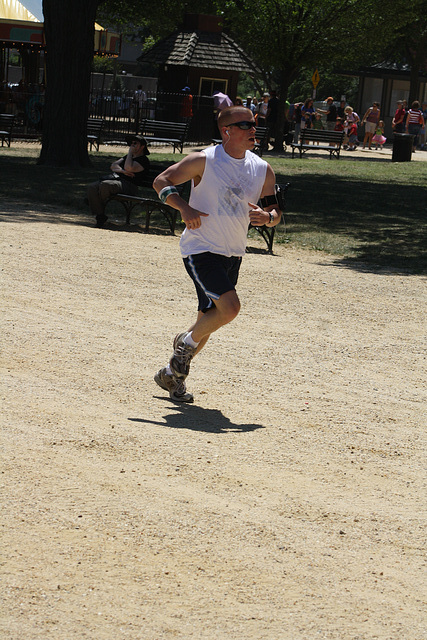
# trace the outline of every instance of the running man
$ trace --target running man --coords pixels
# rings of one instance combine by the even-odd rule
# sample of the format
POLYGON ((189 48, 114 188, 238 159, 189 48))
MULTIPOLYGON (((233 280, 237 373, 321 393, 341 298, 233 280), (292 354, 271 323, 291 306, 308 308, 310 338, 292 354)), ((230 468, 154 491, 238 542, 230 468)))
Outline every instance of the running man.
POLYGON ((193 152, 176 164, 167 169, 155 179, 153 186, 162 202, 178 210, 186 227, 181 237, 180 247, 185 267, 195 285, 198 298, 198 312, 196 321, 188 330, 178 334, 173 341, 173 354, 167 367, 161 368, 154 378, 157 384, 169 392, 171 399, 181 402, 193 402, 193 395, 186 390, 185 380, 188 376, 191 360, 205 345, 211 334, 234 319, 240 311, 240 302, 235 289, 242 258, 246 251, 248 225, 273 227, 281 221, 281 213, 275 196, 275 175, 270 165, 251 151, 255 144, 255 120, 251 110, 240 106, 224 108, 218 116, 218 126, 223 144, 210 147, 201 152, 193 152), (191 193, 188 203, 179 196, 176 186, 191 180, 191 193), (261 199, 262 209, 257 203, 261 199))

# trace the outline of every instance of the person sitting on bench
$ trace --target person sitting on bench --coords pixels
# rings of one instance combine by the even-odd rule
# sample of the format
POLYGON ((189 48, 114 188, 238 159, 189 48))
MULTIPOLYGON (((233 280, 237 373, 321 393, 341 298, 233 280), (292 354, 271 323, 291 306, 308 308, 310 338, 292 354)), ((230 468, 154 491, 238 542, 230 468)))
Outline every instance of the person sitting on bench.
POLYGON ((146 176, 149 171, 150 165, 147 155, 150 153, 147 147, 147 142, 143 136, 137 134, 126 137, 126 143, 130 146, 127 155, 118 160, 113 162, 110 167, 112 173, 89 185, 87 189, 87 197, 90 208, 93 214, 96 218, 96 226, 100 228, 104 226, 108 219, 105 213, 105 208, 108 201, 112 196, 120 193, 133 196, 137 195, 138 187, 145 182, 146 176))

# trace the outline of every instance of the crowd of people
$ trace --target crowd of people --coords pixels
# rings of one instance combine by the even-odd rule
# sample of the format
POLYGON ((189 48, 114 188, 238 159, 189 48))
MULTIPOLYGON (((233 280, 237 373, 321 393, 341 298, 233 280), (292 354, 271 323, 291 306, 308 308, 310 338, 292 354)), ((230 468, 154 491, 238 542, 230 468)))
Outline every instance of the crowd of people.
POLYGON ((427 102, 422 102, 422 108, 419 101, 414 101, 409 109, 406 100, 398 100, 397 102, 395 114, 392 121, 392 126, 395 133, 407 133, 413 135, 413 153, 418 148, 423 150, 427 149, 426 140, 427 106, 427 102))
MULTIPOLYGON (((387 141, 385 134, 385 119, 381 115, 381 107, 379 102, 373 102, 361 118, 345 100, 336 101, 330 95, 320 107, 315 108, 313 98, 309 97, 303 102, 285 103, 284 136, 286 143, 299 141, 301 132, 305 128, 345 131, 344 148, 351 152, 359 145, 359 135, 362 127, 361 143, 363 149, 381 149, 387 141)), ((44 97, 44 85, 25 85, 22 80, 18 85, 11 87, 6 83, 0 86, 0 112, 15 113, 22 119, 24 125, 41 126, 44 97)), ((252 113, 257 126, 266 126, 269 130, 269 140, 276 140, 280 100, 276 91, 263 92, 260 97, 248 95, 245 100, 239 96, 233 101, 225 94, 214 92, 215 138, 219 135, 216 124, 221 109, 231 106, 247 107, 252 113)), ((413 135, 413 150, 427 150, 426 139, 427 102, 414 101, 408 107, 407 100, 397 100, 395 112, 391 122, 393 133, 413 135)), ((131 110, 130 114, 136 116, 154 117, 154 111, 148 113, 148 97, 140 84, 134 92, 130 92, 126 102, 131 110)), ((189 86, 182 88, 182 96, 179 115, 180 119, 186 121, 191 120, 193 116, 193 97, 189 86)))
MULTIPOLYGON (((363 139, 361 143, 363 149, 382 149, 387 140, 385 133, 385 121, 381 117, 380 102, 373 102, 361 118, 345 100, 338 102, 330 95, 324 102, 324 108, 314 107, 314 99, 309 97, 303 102, 285 103, 284 133, 285 141, 297 143, 304 128, 332 131, 345 131, 344 149, 354 151, 359 144, 359 128, 363 126, 363 139)), ((277 126, 280 102, 277 91, 263 92, 260 97, 248 95, 245 99, 238 97, 233 101, 225 94, 218 91, 213 94, 215 116, 215 138, 219 135, 216 124, 219 115, 222 109, 232 106, 245 107, 251 110, 257 126, 265 126, 269 128, 269 139, 275 140, 277 133, 277 126)), ((398 100, 396 110, 392 122, 393 133, 407 133, 413 136, 413 152, 417 149, 427 149, 425 128, 427 119, 427 102, 414 101, 409 108, 405 100, 398 100)), ((190 118, 191 106, 185 111, 184 102, 180 116, 190 118)), ((191 90, 187 86, 182 92, 189 94, 191 90)), ((189 97, 184 95, 184 99, 189 97)))
MULTIPOLYGON (((344 149, 354 151, 360 143, 358 137, 359 127, 364 127, 364 134, 362 148, 374 149, 382 149, 387 140, 385 134, 385 123, 381 116, 380 102, 374 102, 366 111, 362 118, 358 115, 354 109, 343 100, 337 106, 332 96, 326 99, 324 108, 315 108, 313 98, 309 97, 303 102, 285 103, 285 136, 292 129, 292 139, 296 143, 300 140, 301 131, 305 128, 322 129, 345 132, 344 149)), ((426 139, 427 102, 414 101, 409 108, 405 100, 398 100, 396 110, 392 122, 393 133, 405 133, 413 136, 413 152, 417 149, 427 150, 426 139)), ((269 93, 264 93, 261 99, 250 96, 244 101, 240 98, 236 98, 235 105, 245 106, 251 110, 258 126, 268 126, 270 130, 270 137, 275 138, 278 113, 279 100, 276 91, 269 93)))

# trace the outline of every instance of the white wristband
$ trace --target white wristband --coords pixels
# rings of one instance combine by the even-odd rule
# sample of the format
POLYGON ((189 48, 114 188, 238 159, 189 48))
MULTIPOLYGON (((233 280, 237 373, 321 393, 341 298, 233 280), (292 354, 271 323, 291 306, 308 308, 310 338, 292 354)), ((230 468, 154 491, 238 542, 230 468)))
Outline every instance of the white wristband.
POLYGON ((167 198, 171 195, 176 193, 177 195, 178 191, 175 186, 167 186, 163 188, 159 192, 158 196, 162 203, 166 203, 167 198))

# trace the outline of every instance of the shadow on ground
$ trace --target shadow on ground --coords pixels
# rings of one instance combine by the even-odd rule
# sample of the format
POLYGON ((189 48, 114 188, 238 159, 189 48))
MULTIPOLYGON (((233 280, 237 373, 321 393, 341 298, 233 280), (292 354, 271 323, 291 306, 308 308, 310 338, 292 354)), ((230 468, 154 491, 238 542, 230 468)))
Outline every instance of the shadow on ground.
MULTIPOLYGON (((351 256, 334 262, 348 268, 388 267, 390 272, 415 273, 427 273, 427 187, 392 183, 367 182, 324 175, 293 175, 291 179, 292 186, 287 195, 286 235, 323 233, 327 235, 346 237, 351 247, 351 256)), ((283 235, 277 234, 277 241, 284 241, 283 235)), ((323 249, 314 245, 313 249, 323 249)))
MULTIPOLYGON (((395 182, 394 174, 385 181, 377 181, 373 164, 367 180, 353 179, 351 175, 304 173, 293 172, 288 175, 276 175, 279 182, 292 182, 287 197, 286 231, 277 230, 275 243, 286 242, 288 237, 304 234, 323 234, 327 237, 341 236, 346 238, 346 250, 341 252, 312 242, 308 247, 346 256, 335 263, 353 269, 381 268, 382 272, 423 274, 427 272, 427 187, 395 182)), ((1 158, 2 183, 0 187, 0 199, 3 203, 3 220, 17 220, 17 213, 10 215, 4 200, 15 200, 20 208, 19 220, 26 221, 92 225, 94 220, 89 216, 84 199, 87 185, 105 174, 107 166, 117 155, 92 157, 93 165, 90 169, 51 168, 40 166, 24 157, 1 158)), ((144 218, 133 220, 130 226, 124 225, 124 214, 111 215, 110 229, 129 232, 144 232, 144 218)), ((164 220, 153 218, 150 233, 162 235, 170 233, 164 220)), ((152 191, 142 190, 141 195, 152 196, 152 191)))
MULTIPOLYGON (((235 424, 220 411, 215 409, 207 409, 193 405, 187 404, 173 405, 173 413, 167 413, 164 417, 164 421, 154 421, 149 419, 139 418, 129 418, 130 421, 137 422, 146 425, 152 424, 177 429, 185 429, 210 433, 215 434, 222 434, 232 432, 240 433, 249 432, 264 428, 261 424, 235 424)), ((164 401, 164 398, 158 398, 164 401)))

